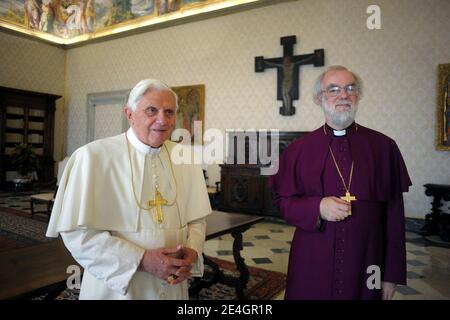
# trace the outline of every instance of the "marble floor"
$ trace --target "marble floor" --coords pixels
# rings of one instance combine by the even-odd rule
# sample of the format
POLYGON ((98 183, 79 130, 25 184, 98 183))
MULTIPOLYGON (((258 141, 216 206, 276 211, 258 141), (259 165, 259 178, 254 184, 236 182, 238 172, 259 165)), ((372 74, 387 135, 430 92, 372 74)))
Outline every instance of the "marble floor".
MULTIPOLYGON (((436 236, 425 238, 414 232, 406 232, 407 242, 406 246, 407 252, 407 286, 399 286, 394 297, 395 300, 450 300, 450 243, 441 240, 436 236)), ((281 222, 267 221, 255 225, 243 234, 243 249, 241 254, 247 265, 269 270, 287 273, 290 244, 294 231, 293 227, 281 222)), ((229 234, 220 238, 207 241, 205 245, 205 254, 226 260, 233 261, 232 251, 231 251, 233 239, 229 234)), ((284 299, 284 291, 274 298, 284 299)))
MULTIPOLYGON (((407 219, 406 247, 407 251, 408 286, 399 286, 393 299, 400 300, 450 300, 450 243, 442 241, 438 236, 423 237, 416 232, 423 221, 407 219)), ((295 228, 277 220, 269 220, 254 225, 243 234, 243 249, 241 253, 247 265, 269 270, 287 273, 290 244, 295 228)), ((226 260, 233 261, 232 250, 233 239, 229 234, 221 237, 210 240, 205 243, 205 253, 210 256, 226 260)), ((29 194, 22 194, 0 193, 0 207, 9 207, 30 212, 29 194)), ((283 299, 284 291, 274 298, 283 299)), ((37 219, 45 220, 45 216, 38 216, 37 219)))

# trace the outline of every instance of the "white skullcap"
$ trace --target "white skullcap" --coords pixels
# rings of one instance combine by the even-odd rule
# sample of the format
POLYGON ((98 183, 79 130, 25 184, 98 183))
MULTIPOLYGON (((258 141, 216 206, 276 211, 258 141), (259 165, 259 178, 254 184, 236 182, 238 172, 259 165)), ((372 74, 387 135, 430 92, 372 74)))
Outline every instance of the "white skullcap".
POLYGON ((159 91, 167 91, 171 92, 174 96, 176 101, 176 108, 178 111, 178 98, 176 93, 167 85, 161 81, 156 79, 145 79, 138 82, 134 88, 130 91, 127 104, 131 109, 133 111, 135 111, 140 100, 147 90, 153 89, 159 91))

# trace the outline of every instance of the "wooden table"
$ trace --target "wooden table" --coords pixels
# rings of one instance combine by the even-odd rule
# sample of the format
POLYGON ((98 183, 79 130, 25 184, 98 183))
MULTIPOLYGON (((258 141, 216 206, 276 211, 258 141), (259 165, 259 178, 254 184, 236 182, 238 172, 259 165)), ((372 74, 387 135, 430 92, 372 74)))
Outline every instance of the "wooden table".
POLYGON ((190 295, 197 295, 202 288, 207 288, 218 282, 235 287, 236 295, 238 299, 245 299, 246 297, 244 292, 249 278, 249 272, 243 258, 241 257, 240 252, 243 248, 242 243, 242 233, 249 229, 251 225, 255 224, 264 220, 263 217, 245 214, 223 212, 219 211, 214 211, 206 219, 207 223, 206 240, 209 240, 230 233, 234 239, 233 244, 233 255, 236 266, 240 274, 237 278, 225 275, 216 263, 203 254, 204 263, 212 267, 213 271, 212 275, 205 275, 201 278, 195 279, 189 289, 190 295))
POLYGON ((47 293, 46 299, 50 300, 56 298, 66 287, 66 279, 71 275, 67 273, 67 267, 71 265, 78 265, 67 250, 60 239, 37 245, 6 251, 0 253, 0 299, 7 299, 12 298, 27 299, 47 293))
MULTIPOLYGON (((71 275, 67 273, 67 267, 71 265, 78 265, 64 245, 61 239, 46 243, 8 251, 0 252, 0 299, 8 299, 12 298, 27 299, 47 293, 46 299, 55 299, 66 287, 66 280, 71 275)), ((213 268, 216 272, 213 279, 197 279, 191 287, 190 292, 194 294, 199 292, 203 287, 207 287, 216 282, 221 282, 235 287, 237 296, 240 300, 245 298, 244 292, 249 276, 248 268, 240 254, 242 248, 242 234, 252 225, 263 220, 262 217, 240 214, 214 211, 207 218, 207 225, 206 240, 212 239, 228 233, 234 237, 233 248, 233 256, 240 274, 238 278, 226 277, 216 264, 205 256, 205 262, 213 268)))
POLYGON ((430 184, 425 184, 425 195, 433 197, 431 212, 426 215, 426 223, 420 232, 424 235, 429 235, 438 234, 442 240, 446 241, 450 241, 450 214, 444 212, 440 209, 443 205, 442 200, 446 201, 450 201, 450 185, 430 184))

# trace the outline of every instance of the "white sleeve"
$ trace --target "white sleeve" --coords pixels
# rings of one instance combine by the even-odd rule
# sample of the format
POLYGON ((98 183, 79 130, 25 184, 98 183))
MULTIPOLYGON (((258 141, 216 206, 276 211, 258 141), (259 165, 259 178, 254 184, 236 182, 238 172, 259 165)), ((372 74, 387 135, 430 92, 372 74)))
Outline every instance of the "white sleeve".
POLYGON ((191 270, 192 276, 197 277, 202 276, 204 271, 203 256, 202 257, 203 252, 206 230, 206 219, 202 218, 193 221, 188 224, 188 236, 186 246, 193 249, 197 252, 197 260, 191 270))
POLYGON ((60 233, 64 243, 75 259, 81 266, 97 279, 102 280, 111 289, 125 295, 131 280, 139 266, 145 250, 128 241, 111 235, 108 231, 86 230, 74 230, 60 233))

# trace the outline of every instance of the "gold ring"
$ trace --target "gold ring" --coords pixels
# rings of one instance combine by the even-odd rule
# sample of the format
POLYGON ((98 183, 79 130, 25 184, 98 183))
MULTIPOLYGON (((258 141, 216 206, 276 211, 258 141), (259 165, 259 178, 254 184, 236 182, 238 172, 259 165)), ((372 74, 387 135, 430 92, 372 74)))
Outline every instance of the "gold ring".
POLYGON ((172 282, 178 278, 176 275, 172 274, 168 276, 167 279, 168 282, 172 282))

